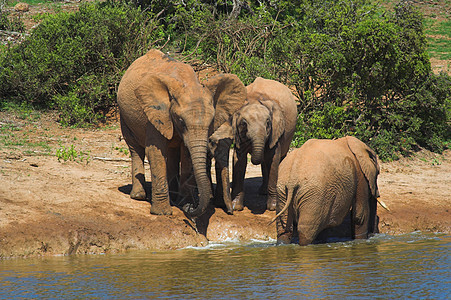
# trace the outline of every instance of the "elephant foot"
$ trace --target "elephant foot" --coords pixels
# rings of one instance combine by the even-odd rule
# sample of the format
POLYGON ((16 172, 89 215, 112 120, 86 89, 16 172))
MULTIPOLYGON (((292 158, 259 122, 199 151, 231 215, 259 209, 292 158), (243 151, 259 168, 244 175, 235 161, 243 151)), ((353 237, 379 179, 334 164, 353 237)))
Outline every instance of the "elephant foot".
POLYGON ((366 232, 360 233, 356 232, 355 235, 355 237, 353 238, 358 239, 367 239, 368 237, 368 233, 366 232))
POLYGON ((146 200, 146 194, 145 190, 141 188, 142 189, 136 189, 136 191, 133 187, 132 190, 130 194, 131 199, 138 200, 146 200))
POLYGON ((230 215, 233 215, 233 209, 234 211, 233 207, 233 203, 231 201, 230 205, 226 205, 226 213, 230 215))
POLYGON ((238 211, 242 211, 244 208, 244 193, 241 193, 236 196, 232 202, 232 204, 233 210, 238 211))
MULTIPOLYGON (((229 196, 219 197, 220 196, 215 196, 214 199, 214 206, 225 210, 227 214, 232 215, 233 215, 233 204, 231 199, 230 198, 230 194, 229 196)), ((221 195, 217 193, 216 195, 221 195)))
POLYGON ((290 233, 286 233, 281 235, 277 238, 277 242, 278 246, 280 244, 290 244, 292 240, 292 234, 290 233))
POLYGON ((276 206, 277 202, 276 203, 276 198, 268 198, 267 203, 267 210, 271 211, 275 211, 276 210, 276 206))
POLYGON ((165 203, 152 203, 150 211, 151 214, 156 215, 172 215, 172 208, 169 204, 165 203))
POLYGON ((214 203, 214 205, 215 207, 224 209, 227 214, 232 215, 233 215, 233 205, 234 205, 232 201, 230 200, 227 201, 223 199, 219 199, 219 200, 215 198, 214 203))

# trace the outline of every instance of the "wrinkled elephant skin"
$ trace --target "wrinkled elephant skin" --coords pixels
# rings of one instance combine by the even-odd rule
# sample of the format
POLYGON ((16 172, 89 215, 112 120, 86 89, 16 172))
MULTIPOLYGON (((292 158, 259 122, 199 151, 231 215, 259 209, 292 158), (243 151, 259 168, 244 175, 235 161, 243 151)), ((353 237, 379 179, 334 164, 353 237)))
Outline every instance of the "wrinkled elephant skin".
POLYGON ((354 137, 349 136, 335 140, 309 140, 302 147, 290 152, 280 165, 277 187, 278 198, 275 218, 279 243, 290 243, 293 237, 293 233, 297 231, 300 246, 311 243, 323 229, 339 226, 351 209, 351 230, 354 239, 367 238, 370 234, 378 232, 377 215, 377 199, 379 195, 377 185, 377 177, 379 172, 378 158, 374 151, 364 143, 354 137))
POLYGON ((202 85, 191 66, 177 61, 157 50, 150 50, 148 53, 134 61, 125 73, 119 85, 117 102, 119 106, 122 134, 129 147, 132 159, 132 190, 130 196, 135 199, 145 199, 144 157, 149 159, 152 179, 151 214, 166 215, 172 213, 169 198, 169 192, 173 195, 181 195, 184 210, 191 218, 203 215, 211 197, 211 183, 207 173, 207 164, 208 136, 213 130, 214 122, 221 122, 224 113, 220 103, 234 102, 228 98, 238 98, 242 102, 245 97, 244 86, 235 75, 223 74, 213 77, 202 85))

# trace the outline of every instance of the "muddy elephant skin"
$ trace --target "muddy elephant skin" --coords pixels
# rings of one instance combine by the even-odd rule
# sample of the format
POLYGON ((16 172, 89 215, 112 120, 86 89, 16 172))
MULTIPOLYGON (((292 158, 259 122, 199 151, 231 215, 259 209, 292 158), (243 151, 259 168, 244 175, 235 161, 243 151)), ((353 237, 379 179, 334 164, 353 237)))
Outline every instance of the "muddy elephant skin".
POLYGON ((217 127, 227 119, 229 107, 221 107, 221 103, 240 102, 244 101, 246 94, 244 86, 235 75, 223 74, 213 77, 201 84, 191 66, 177 61, 157 50, 150 50, 148 53, 134 61, 125 73, 119 85, 117 99, 120 111, 121 128, 123 136, 129 147, 132 159, 132 188, 130 196, 134 199, 146 199, 144 171, 144 157, 149 159, 152 179, 151 214, 167 215, 172 213, 169 198, 169 193, 181 196, 184 211, 192 218, 203 214, 212 196, 210 180, 207 173, 207 147, 208 135, 217 127))
POLYGON ((277 237, 279 243, 291 243, 293 236, 293 232, 297 232, 300 245, 306 245, 312 242, 323 229, 340 225, 351 209, 351 231, 354 238, 358 239, 367 238, 370 234, 378 232, 377 215, 377 198, 379 194, 377 186, 377 177, 379 173, 378 158, 374 151, 355 137, 349 136, 335 140, 309 140, 301 147, 289 153, 280 165, 277 187, 277 213, 276 217, 277 237))

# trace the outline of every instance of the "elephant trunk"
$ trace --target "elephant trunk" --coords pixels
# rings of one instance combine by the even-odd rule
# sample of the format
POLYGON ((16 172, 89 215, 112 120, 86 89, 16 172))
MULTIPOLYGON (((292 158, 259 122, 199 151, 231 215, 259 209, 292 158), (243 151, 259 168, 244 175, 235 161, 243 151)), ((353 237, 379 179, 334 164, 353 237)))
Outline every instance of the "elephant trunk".
POLYGON ((199 194, 198 203, 191 204, 186 204, 183 208, 186 213, 191 217, 198 217, 202 215, 205 211, 209 203, 212 194, 210 180, 207 174, 207 138, 204 139, 200 138, 193 140, 189 141, 187 146, 189 150, 192 162, 195 180, 199 194))
POLYGON ((262 143, 253 143, 253 145, 251 155, 251 160, 252 164, 257 165, 261 164, 263 160, 264 148, 264 144, 262 143))

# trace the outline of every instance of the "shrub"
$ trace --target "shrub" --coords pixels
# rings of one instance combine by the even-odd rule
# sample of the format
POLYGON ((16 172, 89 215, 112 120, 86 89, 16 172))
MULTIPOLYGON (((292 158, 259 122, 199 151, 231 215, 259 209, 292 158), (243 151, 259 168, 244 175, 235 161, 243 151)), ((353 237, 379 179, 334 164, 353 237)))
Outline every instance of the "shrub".
POLYGON ((432 74, 427 52, 422 15, 408 2, 402 1, 390 12, 366 0, 340 1, 321 0, 271 1, 225 1, 189 0, 183 1, 133 0, 147 13, 124 4, 83 4, 77 13, 63 13, 47 17, 24 43, 0 54, 0 102, 14 100, 43 107, 54 107, 60 110, 62 124, 75 125, 97 121, 115 102, 115 90, 125 69, 151 46, 164 42, 165 50, 197 68, 212 65, 223 71, 237 74, 245 84, 249 84, 258 76, 277 80, 289 86, 299 99, 299 117, 293 146, 300 147, 308 138, 336 138, 346 135, 354 135, 370 145, 386 160, 408 154, 421 146, 440 153, 450 140, 450 102, 451 88, 449 76, 432 74))
POLYGON ((130 65, 132 61, 146 52, 158 33, 157 26, 148 15, 135 8, 121 4, 103 3, 105 4, 82 4, 77 12, 48 15, 27 40, 3 54, 0 60, 0 101, 10 101, 25 102, 41 108, 55 108, 61 111, 62 122, 68 125, 79 124, 98 120, 115 102, 115 89, 120 80, 122 72, 130 65))
POLYGON ((283 1, 277 5, 254 6, 254 15, 231 22, 226 18, 211 20, 207 23, 203 41, 199 44, 205 61, 209 62, 208 57, 217 59, 217 66, 223 70, 235 73, 248 85, 257 75, 278 80, 292 87, 300 100, 298 124, 293 146, 299 146, 309 138, 336 138, 346 135, 355 135, 373 147, 384 160, 408 154, 420 146, 436 151, 443 151, 450 132, 449 117, 449 85, 443 84, 450 79, 445 74, 438 77, 432 74, 426 48, 426 40, 423 32, 422 17, 412 5, 402 1, 392 12, 383 11, 365 1, 301 1, 294 6, 283 1), (295 16, 289 11, 297 11, 295 16))

